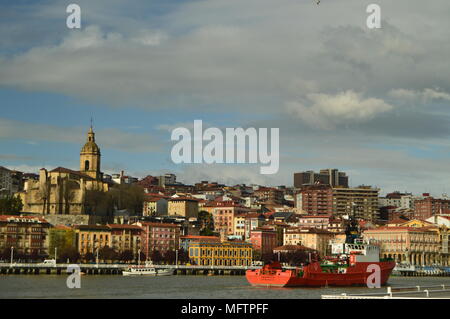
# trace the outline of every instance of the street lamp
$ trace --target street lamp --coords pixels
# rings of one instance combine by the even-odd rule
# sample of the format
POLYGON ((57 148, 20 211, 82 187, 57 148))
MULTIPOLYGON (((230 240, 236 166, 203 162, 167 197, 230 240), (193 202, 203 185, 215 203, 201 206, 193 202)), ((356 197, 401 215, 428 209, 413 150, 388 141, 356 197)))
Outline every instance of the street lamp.
POLYGON ((15 247, 11 246, 11 258, 10 265, 12 265, 13 261, 13 256, 14 248, 15 247))

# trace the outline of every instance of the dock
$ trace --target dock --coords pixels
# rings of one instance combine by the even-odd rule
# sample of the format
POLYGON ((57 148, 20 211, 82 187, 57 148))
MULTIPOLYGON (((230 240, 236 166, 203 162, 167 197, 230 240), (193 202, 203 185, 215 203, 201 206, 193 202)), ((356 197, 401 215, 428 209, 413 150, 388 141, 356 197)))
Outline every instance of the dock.
MULTIPOLYGON (((186 265, 152 265, 151 267, 158 269, 171 269, 174 271, 174 275, 245 275, 246 270, 251 269, 258 269, 258 266, 208 266, 186 265)), ((67 267, 74 264, 59 264, 53 265, 34 263, 0 263, 0 275, 17 275, 21 274, 36 275, 44 274, 51 275, 58 274, 56 275, 67 274, 67 267)), ((127 268, 131 266, 138 266, 135 264, 75 264, 80 267, 80 271, 86 275, 122 275, 122 272, 127 268)))
POLYGON ((450 299, 450 285, 446 285, 442 284, 442 285, 419 286, 399 287, 387 287, 384 292, 371 293, 359 294, 349 294, 345 293, 333 295, 322 295, 320 299, 428 299, 450 299))

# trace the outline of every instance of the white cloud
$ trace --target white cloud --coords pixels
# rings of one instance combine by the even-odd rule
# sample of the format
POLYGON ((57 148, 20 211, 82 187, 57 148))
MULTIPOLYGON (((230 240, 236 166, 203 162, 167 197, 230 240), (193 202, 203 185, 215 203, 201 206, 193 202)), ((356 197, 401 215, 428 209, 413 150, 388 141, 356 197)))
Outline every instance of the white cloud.
MULTIPOLYGON (((30 123, 0 118, 0 139, 25 139, 27 143, 39 141, 61 142, 72 143, 82 145, 85 140, 87 128, 75 127, 64 127, 49 125, 30 123)), ((160 150, 161 143, 150 135, 132 133, 112 128, 96 129, 96 138, 98 143, 101 148, 112 149, 133 152, 147 152, 160 150)))
MULTIPOLYGON (((449 52, 448 33, 449 23, 437 8, 446 4, 444 0, 432 7, 421 1, 416 0, 411 6, 433 18, 433 25, 439 25, 430 35, 416 30, 429 28, 430 22, 424 17, 411 17, 411 13, 405 11, 403 5, 381 0, 384 18, 382 30, 372 31, 365 27, 365 7, 359 0, 351 0, 345 6, 335 1, 322 6, 309 2, 258 0, 219 0, 215 1, 194 1, 181 4, 169 14, 158 17, 161 27, 149 27, 143 20, 125 17, 118 1, 112 2, 106 11, 87 1, 81 4, 93 25, 88 24, 81 30, 67 32, 62 40, 52 45, 45 44, 7 58, 0 56, 0 86, 59 93, 83 98, 113 106, 132 105, 147 108, 181 108, 202 110, 207 106, 209 111, 231 110, 241 112, 276 112, 275 106, 300 98, 306 98, 305 94, 317 91, 320 83, 321 92, 336 92, 350 90, 365 92, 370 96, 381 96, 401 82, 408 89, 423 83, 450 89, 450 68, 445 58, 449 52)), ((49 6, 45 13, 56 19, 60 8, 49 6)), ((132 2, 129 6, 144 11, 146 6, 132 2)))
POLYGON ((438 89, 426 88, 422 90, 400 89, 394 89, 389 92, 390 96, 395 98, 409 102, 417 102, 428 103, 434 100, 441 100, 450 101, 450 93, 445 92, 438 89))
POLYGON ((296 116, 305 123, 309 125, 326 129, 331 129, 340 124, 350 124, 356 122, 362 122, 370 120, 379 113, 390 111, 393 107, 380 99, 374 98, 363 98, 361 94, 349 90, 335 95, 312 93, 306 95, 309 106, 305 106, 302 102, 293 102, 287 103, 287 111, 296 116))

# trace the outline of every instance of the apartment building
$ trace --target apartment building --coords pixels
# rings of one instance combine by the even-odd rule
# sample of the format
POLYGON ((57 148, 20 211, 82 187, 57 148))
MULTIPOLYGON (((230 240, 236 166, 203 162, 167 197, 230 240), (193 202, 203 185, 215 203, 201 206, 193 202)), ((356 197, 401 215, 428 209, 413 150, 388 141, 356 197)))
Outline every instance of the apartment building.
POLYGON ((25 257, 42 257, 48 255, 48 232, 50 225, 45 219, 38 217, 22 216, 0 215, 0 251, 10 250, 12 246, 13 254, 25 257))
POLYGON ((333 188, 333 213, 336 217, 340 217, 344 215, 350 215, 354 213, 356 218, 371 221, 377 221, 379 218, 379 214, 378 199, 379 189, 368 186, 361 186, 353 188, 333 188))

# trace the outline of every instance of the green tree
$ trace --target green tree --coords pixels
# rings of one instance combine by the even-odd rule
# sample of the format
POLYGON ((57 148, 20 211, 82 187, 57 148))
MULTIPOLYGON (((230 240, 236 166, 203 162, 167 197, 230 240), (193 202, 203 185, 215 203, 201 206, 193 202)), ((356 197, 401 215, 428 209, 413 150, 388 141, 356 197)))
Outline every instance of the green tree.
POLYGON ((120 210, 127 209, 132 215, 138 215, 142 214, 143 205, 144 199, 144 188, 136 184, 129 185, 127 184, 118 185, 111 188, 108 194, 111 198, 112 203, 114 207, 120 210))
POLYGON ((90 214, 98 216, 111 216, 113 211, 114 206, 114 202, 113 193, 115 192, 110 191, 106 192, 99 190, 94 189, 86 191, 85 203, 86 207, 86 211, 90 214))
POLYGON ((214 222, 212 214, 206 211, 203 210, 198 213, 198 219, 200 223, 200 235, 205 236, 213 236, 214 234, 214 222))
POLYGON ((50 256, 54 256, 55 248, 57 249, 57 256, 61 254, 65 250, 69 250, 76 247, 76 237, 74 229, 58 228, 51 228, 48 233, 49 235, 49 248, 48 252, 50 256))
POLYGON ((21 198, 17 196, 9 195, 4 196, 6 197, 0 198, 0 213, 8 214, 11 213, 16 213, 21 212, 23 208, 23 204, 21 198))

